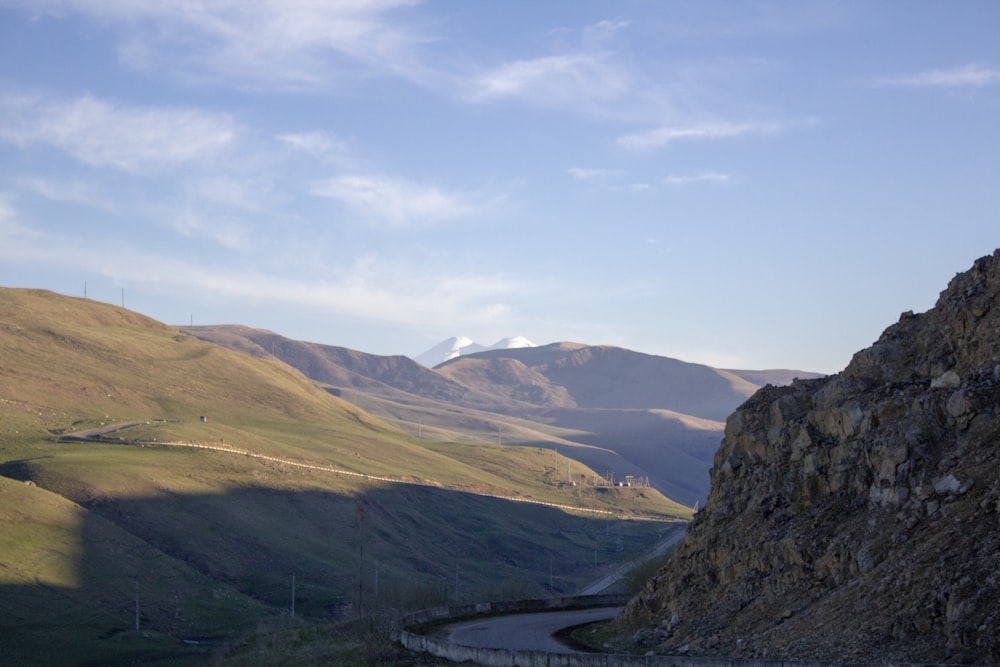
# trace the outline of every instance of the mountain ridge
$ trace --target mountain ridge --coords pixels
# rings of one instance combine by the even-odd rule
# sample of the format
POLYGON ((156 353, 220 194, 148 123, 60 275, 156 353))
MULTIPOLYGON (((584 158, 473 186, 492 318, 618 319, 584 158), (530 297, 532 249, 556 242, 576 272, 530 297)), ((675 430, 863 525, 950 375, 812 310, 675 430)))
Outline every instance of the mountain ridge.
MULTIPOLYGON (((268 331, 233 325, 192 327, 193 335, 260 354, 273 354, 334 393, 395 421, 399 427, 417 433, 463 432, 469 438, 553 447, 596 470, 649 478, 659 490, 691 507, 707 496, 710 459, 722 435, 722 418, 758 388, 735 372, 614 347, 567 342, 538 346, 489 350, 458 356, 431 370, 402 356, 383 357, 338 347, 290 340, 268 331)), ((753 376, 783 380, 790 376, 816 377, 813 372, 781 371, 744 371, 753 376)))

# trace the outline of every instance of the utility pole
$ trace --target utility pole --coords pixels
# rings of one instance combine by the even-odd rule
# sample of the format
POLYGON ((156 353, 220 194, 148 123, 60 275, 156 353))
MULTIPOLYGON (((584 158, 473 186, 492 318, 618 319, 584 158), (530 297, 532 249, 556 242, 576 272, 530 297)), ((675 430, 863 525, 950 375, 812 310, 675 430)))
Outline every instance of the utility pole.
POLYGON ((359 575, 358 579, 359 587, 359 610, 363 612, 365 608, 364 579, 365 544, 367 537, 367 519, 364 507, 359 501, 357 507, 358 532, 359 536, 359 575))
POLYGON ((135 590, 134 613, 134 627, 136 631, 138 631, 140 622, 139 601, 139 578, 137 575, 135 578, 135 590))
POLYGON ((293 570, 291 581, 291 618, 295 618, 296 587, 296 576, 293 570))
POLYGON ((124 288, 121 288, 121 297, 122 307, 124 310, 125 306, 125 303, 124 288))

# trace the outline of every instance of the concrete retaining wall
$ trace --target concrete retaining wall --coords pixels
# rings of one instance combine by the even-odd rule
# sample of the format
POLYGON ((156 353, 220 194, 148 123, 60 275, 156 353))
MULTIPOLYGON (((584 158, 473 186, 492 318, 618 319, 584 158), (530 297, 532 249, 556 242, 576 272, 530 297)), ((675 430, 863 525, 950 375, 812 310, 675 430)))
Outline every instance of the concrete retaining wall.
MULTIPOLYGON (((459 663, 470 662, 487 667, 854 667, 844 663, 753 660, 733 660, 718 658, 670 656, 652 656, 575 653, 560 654, 535 651, 518 651, 506 649, 463 646, 404 629, 399 638, 400 643, 409 650, 424 652, 459 663)), ((408 617, 404 623, 404 628, 411 628, 430 622, 450 620, 486 615, 624 605, 630 597, 618 595, 599 595, 497 603, 485 603, 456 607, 443 607, 425 610, 408 617)), ((894 667, 921 667, 916 665, 897 665, 894 667)))
POLYGON ((403 622, 404 627, 410 627, 430 622, 474 617, 482 615, 496 615, 527 612, 554 611, 586 608, 624 606, 631 596, 617 594, 612 595, 573 596, 498 602, 488 602, 457 606, 445 606, 421 610, 406 617, 403 622))

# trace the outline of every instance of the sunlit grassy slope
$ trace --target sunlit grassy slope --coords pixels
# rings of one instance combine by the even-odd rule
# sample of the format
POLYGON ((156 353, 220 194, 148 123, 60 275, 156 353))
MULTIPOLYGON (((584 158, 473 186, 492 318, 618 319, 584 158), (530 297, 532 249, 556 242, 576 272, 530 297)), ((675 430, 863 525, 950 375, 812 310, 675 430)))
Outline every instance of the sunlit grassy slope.
POLYGON ((289 612, 293 576, 298 615, 326 616, 378 602, 398 606, 517 593, 571 592, 658 538, 666 524, 622 516, 657 519, 686 515, 686 510, 649 489, 596 489, 575 484, 594 472, 551 451, 421 441, 322 390, 285 365, 223 349, 121 308, 41 291, 0 289, 0 631, 7 656, 65 662, 150 660, 163 653, 183 657, 181 638, 234 638, 263 616, 289 612), (117 434, 132 440, 218 444, 273 458, 187 448, 59 441, 59 436, 126 421, 141 423, 117 434), (292 465, 302 463, 423 482, 425 486, 379 482, 292 465), (528 498, 584 508, 577 513, 481 495, 528 498), (140 632, 134 631, 137 588, 140 632))

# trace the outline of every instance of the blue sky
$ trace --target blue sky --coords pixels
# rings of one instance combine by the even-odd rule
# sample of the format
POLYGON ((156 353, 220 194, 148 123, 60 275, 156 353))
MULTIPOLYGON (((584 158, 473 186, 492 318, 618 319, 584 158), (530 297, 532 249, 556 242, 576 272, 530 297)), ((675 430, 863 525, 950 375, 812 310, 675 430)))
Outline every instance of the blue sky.
POLYGON ((926 311, 951 278, 1000 245, 1000 5, 991 1, 782 2, 562 1, 501 2, 380 0, 312 1, 0 0, 0 285, 49 289, 124 305, 171 324, 241 323, 293 337, 375 353, 417 355, 448 336, 465 335, 487 345, 505 336, 611 345, 725 367, 839 371, 905 310, 926 311))

